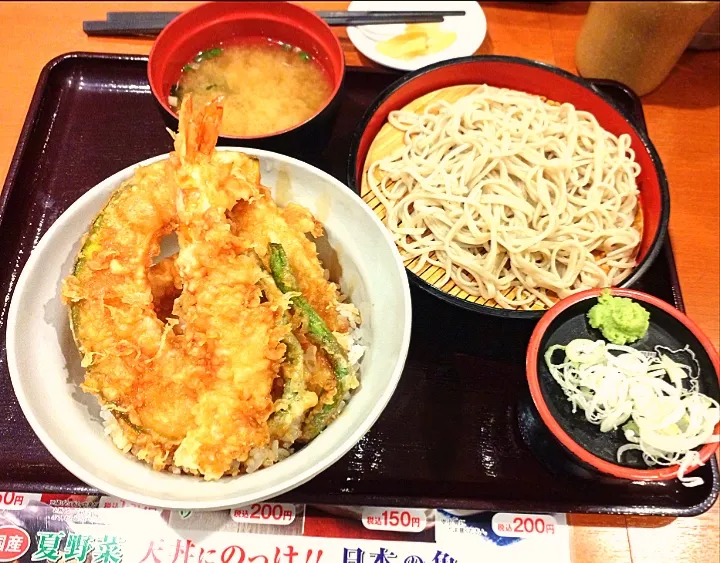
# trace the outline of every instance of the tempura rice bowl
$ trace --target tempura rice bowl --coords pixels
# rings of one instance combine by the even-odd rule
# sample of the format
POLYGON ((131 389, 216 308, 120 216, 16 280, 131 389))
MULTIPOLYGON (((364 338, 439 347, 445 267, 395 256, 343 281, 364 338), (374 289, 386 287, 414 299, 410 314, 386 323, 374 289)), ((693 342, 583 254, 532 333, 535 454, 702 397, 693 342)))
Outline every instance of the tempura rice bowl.
MULTIPOLYGON (((295 159, 261 150, 232 148, 260 158, 263 184, 272 188, 274 198, 281 206, 291 201, 307 207, 325 227, 327 244, 317 243, 323 264, 337 262, 340 288, 362 315, 362 324, 353 334, 354 343, 365 347, 359 369, 360 386, 347 401, 343 412, 328 428, 306 446, 292 454, 273 443, 252 453, 245 474, 208 483, 200 477, 153 471, 151 467, 120 450, 124 448, 111 415, 101 411, 96 399, 78 388, 85 376, 68 322, 67 309, 60 299, 60 282, 69 274, 89 223, 120 184, 131 177, 137 165, 126 168, 95 186, 77 201, 50 227, 31 255, 19 279, 10 307, 7 334, 7 351, 10 374, 18 400, 33 429, 53 456, 78 478, 108 494, 142 504, 173 509, 219 509, 266 499, 301 485, 337 461, 358 442, 382 413, 399 380, 409 346, 411 319, 410 295, 406 275, 396 248, 378 220, 355 194, 329 175, 295 159), (114 444, 107 434, 113 435, 121 442, 114 444), (358 244, 358 232, 363 233, 362 244, 358 244), (268 468, 259 466, 278 461, 268 468)), ((138 164, 145 165, 168 158, 163 154, 138 164)), ((361 348, 354 346, 350 360, 356 362, 361 348)))

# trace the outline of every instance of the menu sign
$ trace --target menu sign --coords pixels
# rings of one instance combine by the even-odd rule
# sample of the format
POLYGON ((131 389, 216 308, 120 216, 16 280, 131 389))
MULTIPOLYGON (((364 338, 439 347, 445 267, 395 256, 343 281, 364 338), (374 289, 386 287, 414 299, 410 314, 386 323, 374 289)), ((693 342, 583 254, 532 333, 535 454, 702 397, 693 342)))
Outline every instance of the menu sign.
POLYGON ((452 563, 498 562, 526 560, 557 563, 569 562, 569 535, 564 515, 552 514, 539 515, 372 507, 307 506, 273 502, 259 503, 216 512, 170 511, 144 507, 109 497, 0 492, 0 563, 452 563))

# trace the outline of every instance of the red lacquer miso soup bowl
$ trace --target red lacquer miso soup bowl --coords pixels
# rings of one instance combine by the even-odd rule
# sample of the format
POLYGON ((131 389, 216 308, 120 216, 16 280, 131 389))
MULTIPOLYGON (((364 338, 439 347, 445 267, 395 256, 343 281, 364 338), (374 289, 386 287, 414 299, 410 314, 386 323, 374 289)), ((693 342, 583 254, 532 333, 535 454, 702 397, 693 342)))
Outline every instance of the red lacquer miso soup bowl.
MULTIPOLYGON (((632 149, 641 171, 637 181, 640 197, 643 231, 634 269, 618 286, 625 287, 633 286, 646 273, 661 250, 667 236, 670 208, 667 178, 657 152, 645 132, 642 115, 633 116, 606 96, 590 82, 554 66, 522 58, 502 56, 473 56, 441 62, 404 75, 380 94, 367 111, 357 129, 351 145, 348 166, 347 184, 362 196, 363 177, 370 148, 381 129, 387 122, 390 112, 401 109, 422 96, 448 87, 478 84, 511 89, 541 96, 558 103, 572 103, 577 109, 592 113, 603 128, 617 136, 624 134, 630 135, 632 149)), ((437 276, 433 274, 428 282, 424 277, 408 270, 410 280, 422 289, 451 304, 486 315, 535 321, 545 313, 544 309, 528 310, 505 309, 485 304, 482 299, 459 295, 456 285, 449 291, 431 283, 437 276)))
POLYGON ((345 73, 344 55, 338 39, 327 24, 315 13, 300 6, 286 2, 209 2, 188 10, 172 20, 157 38, 150 53, 148 68, 148 76, 151 88, 169 127, 175 129, 177 125, 177 109, 168 102, 183 71, 200 53, 211 54, 229 46, 244 44, 257 44, 271 42, 290 49, 309 64, 317 64, 327 80, 330 93, 313 115, 303 121, 284 129, 253 136, 237 136, 221 133, 219 144, 261 148, 280 152, 319 149, 327 142, 339 101, 345 73))

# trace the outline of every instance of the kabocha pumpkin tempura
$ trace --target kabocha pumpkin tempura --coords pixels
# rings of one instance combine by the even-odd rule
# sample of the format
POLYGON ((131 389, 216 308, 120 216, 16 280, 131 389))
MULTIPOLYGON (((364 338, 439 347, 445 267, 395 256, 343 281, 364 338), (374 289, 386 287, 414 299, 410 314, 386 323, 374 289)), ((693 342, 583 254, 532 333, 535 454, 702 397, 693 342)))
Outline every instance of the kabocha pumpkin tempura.
POLYGON ((110 436, 118 448, 152 465, 153 469, 202 475, 207 480, 253 471, 290 455, 295 447, 316 437, 339 413, 352 390, 358 386, 357 365, 363 348, 352 337, 360 321, 358 309, 343 300, 336 285, 328 280, 309 234, 319 237, 324 231, 308 210, 294 203, 280 209, 260 181, 259 160, 240 152, 215 150, 223 106, 216 100, 193 112, 192 98, 184 99, 178 130, 170 158, 138 169, 132 178, 121 185, 91 224, 71 275, 64 282, 62 292, 70 310, 70 324, 87 373, 81 389, 98 397, 110 436), (160 252, 160 239, 176 231, 180 252, 153 265, 160 252))

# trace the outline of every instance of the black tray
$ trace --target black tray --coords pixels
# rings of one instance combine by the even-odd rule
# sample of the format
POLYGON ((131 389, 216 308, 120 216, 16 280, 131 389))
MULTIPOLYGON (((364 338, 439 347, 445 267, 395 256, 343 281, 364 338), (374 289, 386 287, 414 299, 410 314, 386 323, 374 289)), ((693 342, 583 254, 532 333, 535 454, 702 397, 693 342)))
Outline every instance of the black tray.
MULTIPOLYGON (((534 323, 489 318, 454 307, 413 288, 414 329, 407 363, 399 388, 379 421, 353 450, 314 480, 284 496, 287 501, 332 504, 413 506, 504 510, 679 515, 695 515, 709 509, 718 495, 718 471, 715 459, 697 472, 705 485, 688 490, 677 482, 638 484, 599 477, 576 465, 548 435, 530 402, 524 371, 525 348, 534 323)), ((103 179, 129 165, 172 148, 146 80, 146 57, 85 54, 64 55, 50 62, 42 72, 0 200, 0 259, 5 266, 0 273, 0 294, 4 298, 0 315, 0 413, 0 490, 86 494, 93 491, 61 467, 43 447, 27 423, 17 403, 10 384, 5 353, 6 312, 15 283, 29 253, 45 231, 74 200, 103 179)), ((398 75, 394 73, 350 68, 331 144, 310 162, 344 180, 350 137, 365 109, 398 75)), ((683 308, 670 242, 638 287, 683 308)), ((642 108, 636 96, 617 83, 597 82, 596 87, 630 111, 644 127, 642 108)))

